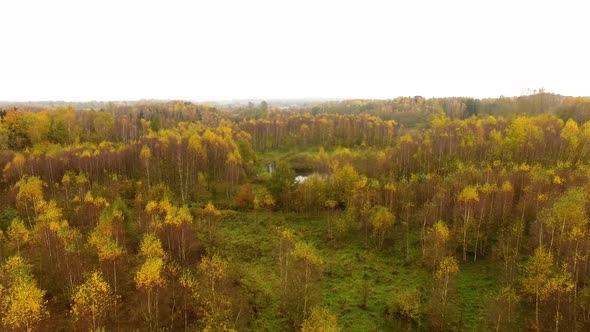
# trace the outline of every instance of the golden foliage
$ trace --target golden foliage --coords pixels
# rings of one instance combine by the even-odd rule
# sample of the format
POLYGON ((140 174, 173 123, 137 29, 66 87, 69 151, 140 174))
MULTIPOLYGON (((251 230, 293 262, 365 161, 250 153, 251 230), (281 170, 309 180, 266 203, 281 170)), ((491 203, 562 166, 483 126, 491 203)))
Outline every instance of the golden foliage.
POLYGON ((154 233, 149 233, 144 235, 143 239, 140 246, 140 254, 147 258, 165 258, 166 254, 163 248, 160 240, 154 233))
POLYGON ((137 272, 135 278, 136 287, 139 289, 144 288, 149 289, 157 287, 161 287, 165 285, 165 280, 162 274, 164 263, 163 259, 159 257, 149 257, 137 272))
POLYGON ((338 332, 341 330, 338 326, 336 316, 329 311, 329 309, 322 307, 314 307, 311 312, 310 316, 304 320, 300 332, 338 332))
POLYGON ((71 311, 75 321, 83 319, 87 319, 91 321, 94 330, 105 317, 108 313, 111 307, 116 304, 117 297, 113 292, 109 284, 104 279, 101 271, 93 271, 86 279, 83 284, 76 287, 71 297, 72 305, 71 311))
POLYGON ((2 323, 9 328, 16 330, 24 329, 30 332, 43 319, 49 315, 47 308, 47 301, 44 299, 45 291, 38 288, 34 279, 30 273, 30 267, 21 256, 12 256, 6 262, 3 267, 3 271, 9 276, 10 282, 10 287, 6 290, 6 294, 1 298, 0 307, 1 308, 0 315, 2 318, 2 323))

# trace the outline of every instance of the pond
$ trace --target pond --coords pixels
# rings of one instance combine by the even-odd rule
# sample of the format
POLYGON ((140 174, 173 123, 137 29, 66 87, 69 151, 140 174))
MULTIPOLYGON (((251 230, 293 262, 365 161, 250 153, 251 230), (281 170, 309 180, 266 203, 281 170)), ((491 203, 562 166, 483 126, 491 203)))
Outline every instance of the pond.
POLYGON ((299 184, 304 183, 309 177, 309 175, 297 175, 295 178, 295 182, 299 184))
MULTIPOLYGON (((321 176, 319 177, 323 177, 326 175, 312 172, 309 170, 295 170, 296 175, 294 179, 295 183, 300 184, 305 182, 308 178, 314 174, 317 174, 321 176)), ((273 174, 275 170, 275 164, 273 163, 268 163, 266 169, 269 174, 273 174)))

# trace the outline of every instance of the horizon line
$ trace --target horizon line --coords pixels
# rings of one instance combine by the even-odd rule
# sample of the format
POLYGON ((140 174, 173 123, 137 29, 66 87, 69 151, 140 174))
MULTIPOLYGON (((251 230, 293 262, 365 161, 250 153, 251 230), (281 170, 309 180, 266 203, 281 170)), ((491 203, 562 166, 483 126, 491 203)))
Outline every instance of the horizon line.
MULTIPOLYGON (((399 95, 394 97, 384 98, 358 97, 283 97, 264 98, 262 97, 250 98, 223 98, 201 99, 165 98, 145 98, 123 99, 81 99, 77 100, 55 99, 11 100, 0 100, 0 104, 5 104, 16 103, 20 104, 33 103, 129 103, 152 102, 170 102, 175 101, 180 102, 203 103, 225 103, 232 102, 236 103, 243 102, 263 102, 261 101, 272 102, 299 101, 299 102, 312 101, 336 101, 359 100, 393 100, 399 98, 414 98, 419 97, 427 99, 462 98, 486 99, 510 98, 528 96, 539 94, 537 93, 514 95, 506 96, 508 95, 477 97, 464 95, 432 96, 425 97, 419 94, 413 95, 399 95)), ((564 97, 590 97, 590 95, 581 95, 577 96, 571 95, 563 95, 559 93, 543 91, 541 93, 545 94, 556 95, 564 97)), ((530 92, 536 92, 534 89, 530 92)))

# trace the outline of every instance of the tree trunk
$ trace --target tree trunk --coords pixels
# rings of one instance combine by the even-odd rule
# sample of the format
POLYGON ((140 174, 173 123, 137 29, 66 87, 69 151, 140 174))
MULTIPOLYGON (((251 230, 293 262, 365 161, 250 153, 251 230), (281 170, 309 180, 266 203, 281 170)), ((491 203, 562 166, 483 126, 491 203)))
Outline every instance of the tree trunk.
POLYGON ((540 332, 539 317, 539 291, 536 292, 535 305, 535 318, 536 328, 537 332, 540 332))
POLYGON ((463 261, 465 261, 467 260, 466 253, 466 243, 467 229, 469 222, 469 211, 467 207, 466 206, 465 212, 463 232, 463 261))

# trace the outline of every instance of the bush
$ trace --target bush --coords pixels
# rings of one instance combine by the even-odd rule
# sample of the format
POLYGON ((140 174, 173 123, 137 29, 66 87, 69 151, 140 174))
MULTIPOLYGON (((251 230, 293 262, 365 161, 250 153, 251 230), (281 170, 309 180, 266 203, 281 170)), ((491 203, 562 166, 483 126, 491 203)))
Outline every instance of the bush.
POLYGON ((389 320, 395 321, 401 321, 405 325, 410 324, 413 326, 418 326, 421 324, 422 314, 422 301, 420 292, 415 289, 410 289, 406 290, 396 290, 385 310, 389 320))

